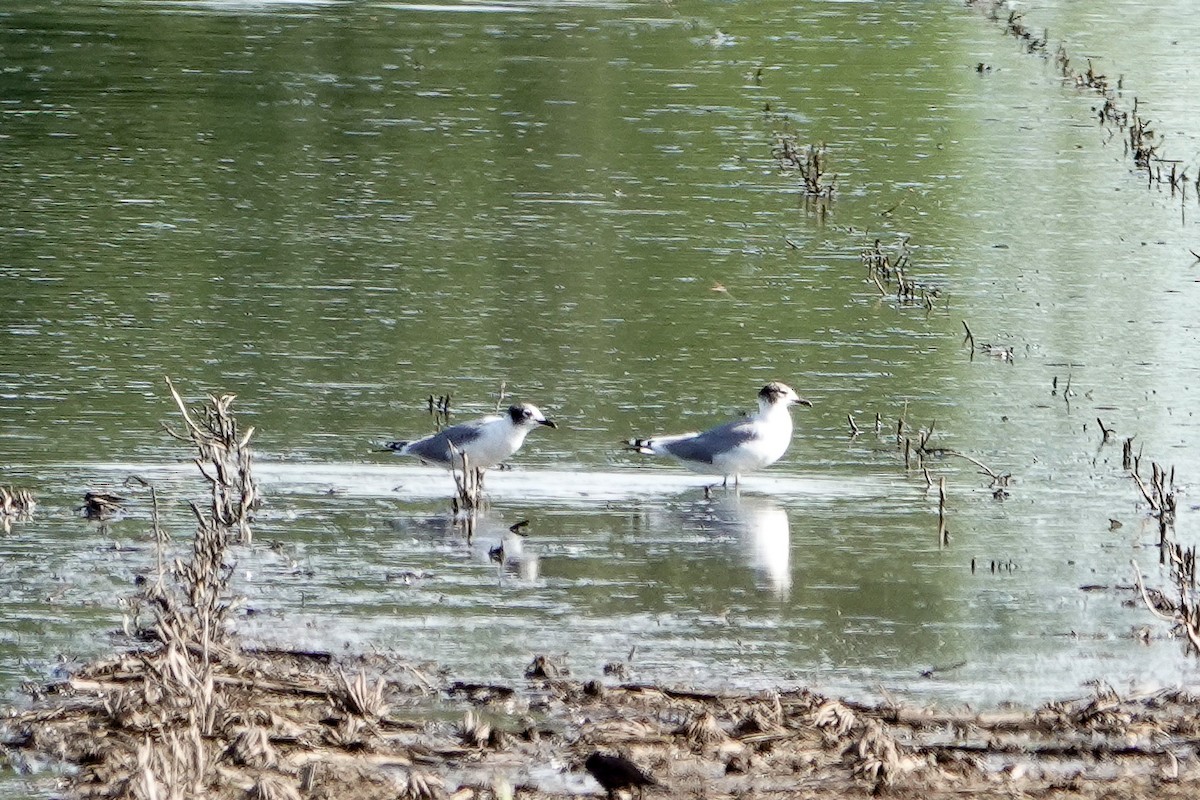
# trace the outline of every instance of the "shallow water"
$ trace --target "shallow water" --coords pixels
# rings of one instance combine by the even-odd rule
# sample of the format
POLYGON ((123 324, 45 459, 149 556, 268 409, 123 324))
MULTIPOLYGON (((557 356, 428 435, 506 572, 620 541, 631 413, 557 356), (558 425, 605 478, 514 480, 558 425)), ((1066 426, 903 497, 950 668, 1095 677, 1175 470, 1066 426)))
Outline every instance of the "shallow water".
MULTIPOLYGON (((513 680, 536 653, 561 654, 580 677, 624 660, 632 678, 708 685, 806 683, 826 691, 983 705, 1042 702, 1102 679, 1119 688, 1191 681, 1195 666, 1131 598, 1132 560, 1159 583, 1155 529, 1121 467, 1120 441, 1102 446, 1097 417, 1191 486, 1197 463, 1195 193, 1180 201, 1131 172, 1119 141, 1094 124, 1095 98, 1060 84, 1052 63, 1027 55, 984 16, 951 3, 809 3, 795 5, 142 3, 5 6, 0 38, 1 207, 0 483, 32 488, 41 502, 33 519, 0 536, 0 691, 107 648, 122 622, 117 600, 153 564, 147 496, 121 482, 136 473, 160 486, 177 537, 190 531, 183 500, 203 493, 186 456, 158 427, 173 411, 161 377, 170 374, 187 397, 234 391, 243 423, 254 426, 267 504, 237 570, 247 604, 238 624, 254 640, 307 647, 398 650, 480 679, 513 680), (453 392, 455 420, 491 410, 504 395, 537 402, 562 427, 534 433, 509 470, 488 476, 491 505, 471 543, 448 520, 449 477, 372 451, 380 440, 430 431, 426 397, 453 392), (794 412, 798 433, 785 459, 735 492, 704 493, 705 479, 621 451, 631 434, 700 428, 752 405, 758 387, 779 377, 816 403, 794 412), (935 431, 934 440, 1015 477, 1005 500, 962 458, 930 465, 948 483, 950 546, 937 542, 937 497, 895 444, 898 417, 935 431), (809 210, 770 154, 779 133, 826 144, 839 191, 827 214, 809 210), (877 296, 858 259, 866 245, 911 243, 913 277, 939 293, 931 311, 877 296), (87 489, 115 489, 130 496, 126 517, 99 527, 76 514, 87 489), (964 319, 978 340, 1013 350, 1007 361, 963 347, 964 319), (531 524, 498 565, 488 553, 521 518, 531 524), (848 413, 865 432, 848 436, 848 413)), ((1187 4, 1153 4, 1155 25, 1127 25, 1129 3, 1031 6, 1028 19, 1079 54, 1098 55, 1166 134, 1165 152, 1196 173, 1195 77, 1184 57, 1196 23, 1187 4)), ((1185 497, 1178 536, 1193 541, 1193 512, 1185 497)))

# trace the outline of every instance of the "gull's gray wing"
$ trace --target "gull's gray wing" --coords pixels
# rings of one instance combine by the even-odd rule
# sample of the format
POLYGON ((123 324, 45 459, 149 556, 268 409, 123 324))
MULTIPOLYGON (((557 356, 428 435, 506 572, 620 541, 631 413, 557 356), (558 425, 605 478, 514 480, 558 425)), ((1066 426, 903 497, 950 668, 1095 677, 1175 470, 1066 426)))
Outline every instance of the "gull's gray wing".
POLYGON ((408 444, 404 449, 405 454, 413 455, 429 461, 447 463, 458 457, 460 451, 467 445, 481 436, 485 425, 494 421, 494 418, 485 418, 454 425, 434 434, 408 444))
POLYGON ((672 455, 678 458, 703 463, 711 464, 716 456, 731 450, 756 438, 756 434, 753 424, 747 419, 733 421, 716 427, 691 437, 663 444, 663 448, 672 455))

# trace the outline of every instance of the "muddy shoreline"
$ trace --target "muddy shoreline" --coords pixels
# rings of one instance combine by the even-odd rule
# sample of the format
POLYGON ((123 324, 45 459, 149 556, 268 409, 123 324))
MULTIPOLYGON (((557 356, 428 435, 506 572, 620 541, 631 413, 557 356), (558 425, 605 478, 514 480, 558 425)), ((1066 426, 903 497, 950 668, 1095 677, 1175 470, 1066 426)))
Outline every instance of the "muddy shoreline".
POLYGON ((550 659, 535 658, 524 681, 510 686, 459 682, 397 658, 238 650, 235 642, 210 652, 206 676, 197 682, 196 651, 161 642, 94 663, 37 693, 30 709, 10 713, 4 724, 8 756, 17 767, 52 761, 68 766, 69 796, 89 798, 176 796, 316 798, 433 797, 498 797, 559 798, 603 793, 581 765, 591 751, 619 753, 635 761, 666 786, 648 793, 676 797, 1013 797, 1191 797, 1200 785, 1200 696, 1179 690, 1126 699, 1101 686, 1090 696, 1045 705, 1041 709, 949 712, 892 704, 868 705, 826 697, 803 689, 781 692, 706 692, 674 687, 573 679, 550 659))

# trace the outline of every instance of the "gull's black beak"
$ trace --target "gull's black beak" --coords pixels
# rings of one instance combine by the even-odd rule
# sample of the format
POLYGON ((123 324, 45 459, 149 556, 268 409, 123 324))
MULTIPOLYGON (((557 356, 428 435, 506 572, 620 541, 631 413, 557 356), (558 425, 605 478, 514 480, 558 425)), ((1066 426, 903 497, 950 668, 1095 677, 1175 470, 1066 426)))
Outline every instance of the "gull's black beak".
POLYGON ((545 419, 539 421, 539 424, 545 426, 555 429, 559 428, 553 420, 545 419))
POLYGON ((813 407, 813 403, 809 400, 802 398, 797 398, 795 404, 804 406, 809 408, 813 407))

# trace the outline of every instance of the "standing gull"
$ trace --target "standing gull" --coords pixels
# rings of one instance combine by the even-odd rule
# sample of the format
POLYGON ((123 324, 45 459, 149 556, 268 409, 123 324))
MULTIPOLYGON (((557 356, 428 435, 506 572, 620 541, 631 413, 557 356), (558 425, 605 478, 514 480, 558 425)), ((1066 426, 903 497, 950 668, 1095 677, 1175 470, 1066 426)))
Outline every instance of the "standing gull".
POLYGON ((630 448, 643 454, 672 456, 691 471, 724 476, 724 486, 732 474, 737 486, 740 475, 769 466, 781 458, 789 446, 793 429, 789 406, 795 404, 811 407, 811 402, 798 396, 789 386, 779 382, 770 382, 758 394, 759 410, 755 413, 699 433, 694 432, 629 440, 630 448))
POLYGON ((400 455, 415 456, 423 461, 440 465, 449 469, 462 468, 464 455, 470 468, 485 470, 503 462, 520 448, 529 432, 539 426, 558 427, 553 421, 546 418, 535 405, 522 403, 510 407, 505 413, 486 416, 479 419, 450 426, 436 433, 414 441, 398 441, 386 443, 386 448, 400 455))

